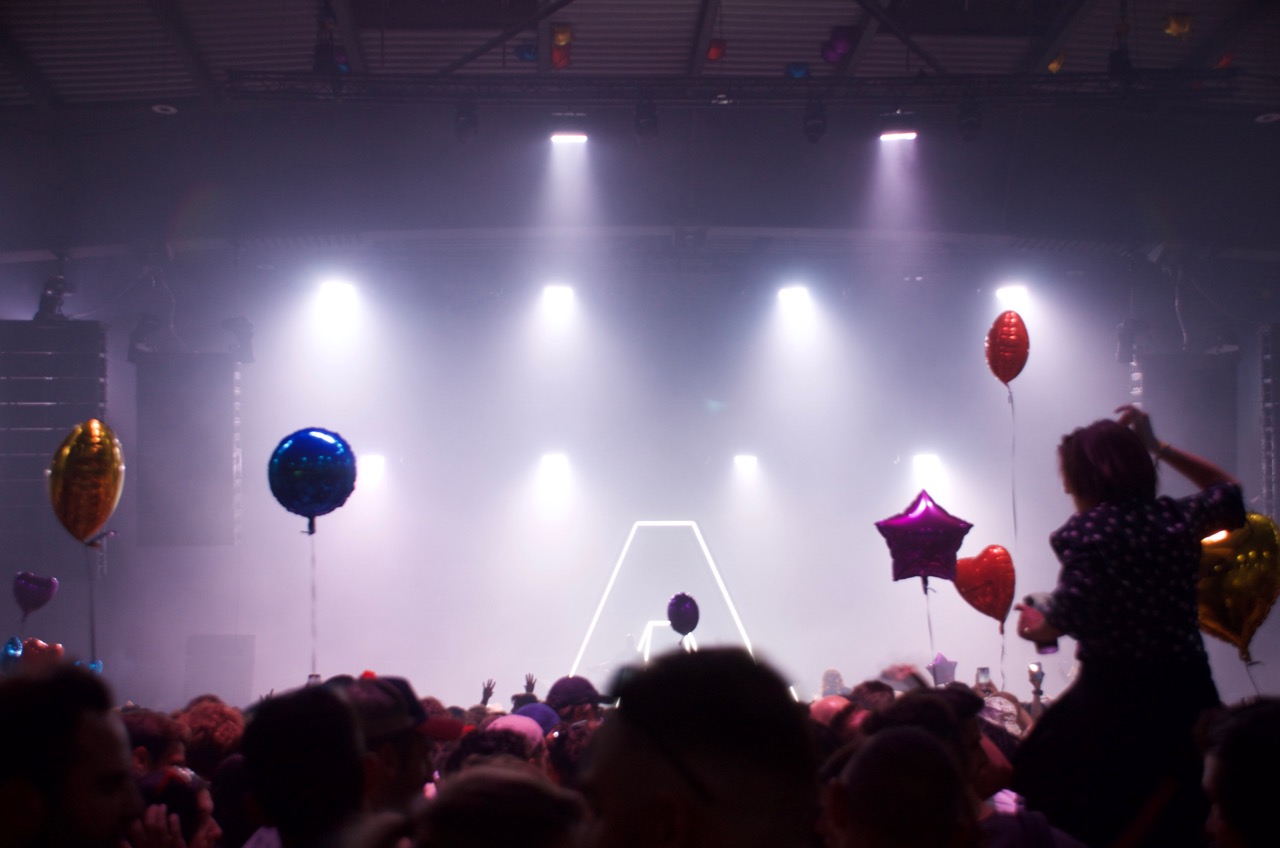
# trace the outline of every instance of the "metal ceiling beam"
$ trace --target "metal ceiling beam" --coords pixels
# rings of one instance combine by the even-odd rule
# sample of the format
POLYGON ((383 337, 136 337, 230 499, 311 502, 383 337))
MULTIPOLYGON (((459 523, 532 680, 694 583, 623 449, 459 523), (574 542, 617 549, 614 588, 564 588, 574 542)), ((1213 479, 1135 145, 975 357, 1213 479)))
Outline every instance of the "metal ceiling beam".
POLYGON ((947 75, 947 71, 931 54, 926 51, 881 8, 877 0, 855 0, 859 6, 872 16, 885 28, 938 74, 947 75))
POLYGON ((333 6, 338 28, 346 54, 351 72, 361 74, 366 72, 367 68, 364 58, 358 32, 353 22, 350 0, 333 0, 333 6))
POLYGON ((0 64, 9 70, 16 80, 33 100, 40 110, 46 112, 52 112, 64 105, 52 85, 5 26, 0 22, 0 64))
MULTIPOLYGON (((537 73, 545 75, 551 71, 551 50, 552 46, 551 33, 551 24, 548 16, 541 19, 537 25, 536 35, 537 57, 537 73)), ((540 0, 539 7, 545 7, 553 0, 540 0)))
POLYGON ((707 61, 707 54, 720 10, 720 0, 702 0, 697 25, 688 60, 686 64, 686 75, 692 77, 699 76, 703 71, 707 61))
POLYGON ((1272 0, 1243 0, 1219 27, 1203 39, 1189 56, 1181 63, 1180 67, 1189 68, 1212 66, 1218 61, 1240 35, 1263 19, 1280 11, 1280 4, 1272 0))
MULTIPOLYGON (((864 15, 860 26, 857 40, 852 51, 841 59, 835 70, 836 76, 852 76, 864 60, 880 30, 880 24, 878 19, 872 15, 864 15)), ((891 18, 895 16, 901 7, 903 0, 891 0, 883 6, 885 13, 891 18)), ((879 3, 881 0, 868 0, 873 3, 879 3)))
POLYGON ((176 48, 178 57, 194 84, 199 94, 205 99, 214 100, 219 97, 219 90, 213 75, 200 54, 194 38, 179 5, 178 0, 148 0, 148 6, 161 23, 169 39, 176 48))
POLYGON ((1046 73, 1047 66, 1065 47, 1080 21, 1086 18, 1098 4, 1100 0, 1073 0, 1064 7, 1051 25, 1045 37, 1031 48, 1021 66, 1020 71, 1025 74, 1046 73))
POLYGON ((775 77, 669 77, 534 75, 449 77, 397 75, 371 75, 330 79, 307 73, 229 71, 228 97, 244 101, 389 102, 451 103, 466 100, 489 105, 560 105, 567 101, 586 106, 629 107, 642 98, 660 105, 691 108, 725 108, 726 104, 790 107, 818 98, 830 105, 951 105, 970 95, 986 102, 1087 105, 1150 102, 1220 105, 1231 96, 1236 73, 1231 69, 1139 70, 1125 86, 1118 86, 1107 73, 982 76, 971 75, 832 78, 802 82, 775 77))
POLYGON ((575 1, 573 0, 557 0, 549 5, 539 9, 534 15, 508 28, 458 59, 451 62, 436 72, 436 76, 445 77, 462 68, 471 62, 533 27, 575 1))

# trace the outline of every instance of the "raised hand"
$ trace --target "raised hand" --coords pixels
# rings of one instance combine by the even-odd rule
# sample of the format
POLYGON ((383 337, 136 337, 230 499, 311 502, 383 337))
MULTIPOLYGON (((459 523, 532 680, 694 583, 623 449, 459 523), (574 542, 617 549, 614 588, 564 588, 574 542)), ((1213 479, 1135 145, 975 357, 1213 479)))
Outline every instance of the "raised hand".
POLYGON ((482 683, 482 692, 481 705, 487 706, 490 699, 494 693, 496 687, 496 683, 494 679, 488 679, 482 683))
POLYGON ((537 680, 536 676, 531 673, 527 673, 525 676, 525 686, 524 691, 528 694, 534 694, 534 692, 537 680))

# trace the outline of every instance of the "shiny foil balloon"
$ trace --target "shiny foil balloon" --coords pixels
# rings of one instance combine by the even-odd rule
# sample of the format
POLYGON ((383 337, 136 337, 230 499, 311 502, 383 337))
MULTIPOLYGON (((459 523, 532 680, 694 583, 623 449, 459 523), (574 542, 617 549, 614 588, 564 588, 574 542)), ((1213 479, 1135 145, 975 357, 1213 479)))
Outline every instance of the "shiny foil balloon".
POLYGON ((25 622, 29 614, 43 607, 50 602, 58 590, 59 582, 56 578, 39 576, 29 572, 20 572, 15 575, 13 588, 15 599, 23 613, 23 621, 25 622))
POLYGON ((1029 353, 1029 337, 1023 320, 1017 312, 1010 310, 1002 313, 996 318, 989 331, 985 343, 987 364, 994 376, 1006 385, 1018 376, 1026 365, 1029 353))
POLYGON ((288 511, 309 518, 309 531, 314 532, 314 517, 327 514, 342 506, 353 491, 356 478, 356 458, 350 446, 339 434, 319 428, 307 428, 293 433, 281 441, 273 453, 268 466, 269 483, 273 495, 288 511))
POLYGON ((1015 594, 1016 575, 1012 558, 1006 549, 998 545, 990 545, 974 557, 958 559, 953 582, 963 599, 980 612, 999 622, 999 630, 1003 633, 1005 620, 1010 612, 1015 594))
POLYGON ((923 489, 904 512, 875 523, 877 528, 885 539, 891 553, 894 581, 913 577, 954 579, 957 564, 956 555, 964 537, 973 526, 968 522, 953 516, 934 502, 923 489))
POLYGON ((21 667, 24 673, 39 672, 57 667, 64 657, 64 646, 60 643, 49 644, 35 637, 30 637, 22 641, 21 667))
POLYGON ((99 534, 115 510, 123 488, 125 468, 121 445, 110 428, 98 419, 90 419, 74 428, 55 453, 49 472, 50 497, 55 514, 64 527, 79 541, 87 543, 99 534))
POLYGON ((669 621, 673 629, 682 636, 688 635, 697 627, 700 617, 700 612, 696 601, 691 595, 680 593, 672 597, 669 602, 667 612, 669 621))
POLYGON ((1251 662, 1249 646, 1254 634, 1267 617, 1280 592, 1280 539, 1275 522, 1263 515, 1250 512, 1244 526, 1227 534, 1224 538, 1203 542, 1198 594, 1199 621, 1202 631, 1236 646, 1242 661, 1251 662))

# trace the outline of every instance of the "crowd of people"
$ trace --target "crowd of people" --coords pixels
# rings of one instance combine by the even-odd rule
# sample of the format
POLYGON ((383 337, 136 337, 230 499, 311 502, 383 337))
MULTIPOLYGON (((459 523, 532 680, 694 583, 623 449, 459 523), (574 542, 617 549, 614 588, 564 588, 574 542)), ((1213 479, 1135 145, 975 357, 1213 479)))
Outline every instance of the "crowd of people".
POLYGON ((831 669, 813 703, 800 704, 770 665, 737 648, 678 651, 622 672, 601 691, 586 677, 561 677, 540 697, 532 674, 507 708, 491 704, 495 681, 483 682, 480 703, 466 709, 419 695, 408 680, 368 673, 313 683, 240 709, 209 694, 170 714, 129 704, 116 706, 100 676, 57 662, 0 679, 0 848, 535 848, 680 846, 766 848, 913 848, 1274 846, 1280 833, 1267 805, 1280 793, 1280 698, 1262 697, 1228 707, 1220 704, 1196 624, 1194 585, 1199 540, 1211 530, 1239 525, 1244 515, 1239 486, 1219 468, 1156 440, 1148 417, 1135 407, 1123 407, 1118 420, 1099 421, 1064 437, 1058 456, 1077 512, 1050 540, 1063 565, 1056 590, 1019 607, 1018 635, 1041 644, 1065 634, 1077 639, 1081 670, 1072 686, 1048 708, 996 690, 987 680, 938 686, 913 669, 888 669, 850 687, 831 669), (1156 497, 1153 456, 1197 483, 1201 493, 1181 500, 1156 497))

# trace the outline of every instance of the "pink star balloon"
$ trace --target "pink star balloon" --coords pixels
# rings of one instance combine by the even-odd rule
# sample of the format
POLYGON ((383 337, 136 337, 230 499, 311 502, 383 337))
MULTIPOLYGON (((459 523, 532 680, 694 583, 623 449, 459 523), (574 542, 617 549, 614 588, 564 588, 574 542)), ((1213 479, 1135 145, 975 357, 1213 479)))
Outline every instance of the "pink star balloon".
POLYGON ((951 580, 955 578, 958 551, 966 534, 973 527, 970 523, 952 515, 933 501, 923 489, 908 508, 898 515, 876 522, 877 529, 885 539, 891 553, 894 581, 915 577, 925 578, 936 577, 951 580))

